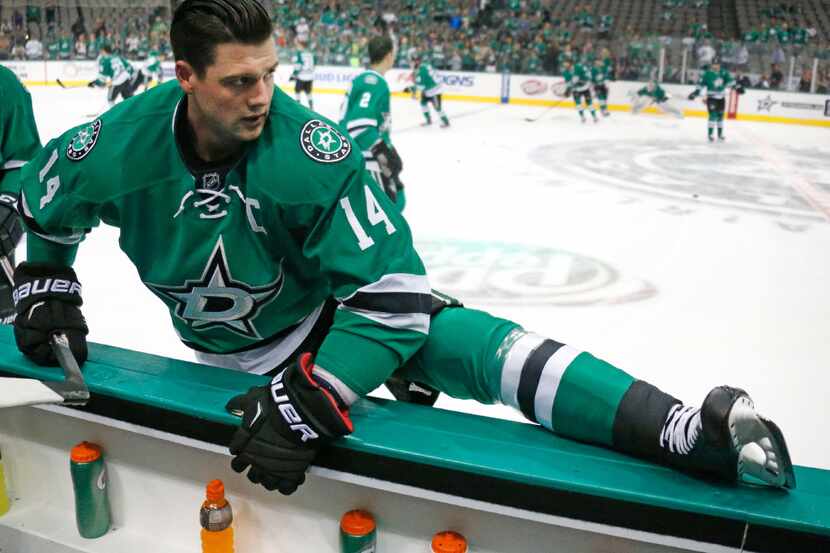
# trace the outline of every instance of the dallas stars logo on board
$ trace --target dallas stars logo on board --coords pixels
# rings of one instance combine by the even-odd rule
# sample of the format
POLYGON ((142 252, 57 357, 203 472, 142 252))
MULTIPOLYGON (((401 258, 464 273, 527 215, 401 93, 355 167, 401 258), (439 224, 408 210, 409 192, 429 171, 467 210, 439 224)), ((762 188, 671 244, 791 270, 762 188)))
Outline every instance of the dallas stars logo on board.
POLYGON ((284 283, 283 271, 273 282, 261 287, 253 287, 243 282, 234 280, 230 271, 221 235, 200 278, 196 280, 188 280, 181 286, 168 286, 146 283, 161 298, 176 302, 175 315, 197 331, 213 328, 222 328, 245 337, 255 339, 262 338, 253 323, 261 308, 278 296, 284 283))
POLYGON ((304 125, 300 135, 300 145, 306 155, 321 163, 330 163, 337 162, 347 157, 351 150, 351 144, 345 136, 329 125, 320 120, 311 120, 304 125))
POLYGON ((66 150, 66 154, 67 158, 73 161, 79 161, 86 157, 97 143, 102 125, 101 119, 97 119, 79 131, 72 139, 66 150))

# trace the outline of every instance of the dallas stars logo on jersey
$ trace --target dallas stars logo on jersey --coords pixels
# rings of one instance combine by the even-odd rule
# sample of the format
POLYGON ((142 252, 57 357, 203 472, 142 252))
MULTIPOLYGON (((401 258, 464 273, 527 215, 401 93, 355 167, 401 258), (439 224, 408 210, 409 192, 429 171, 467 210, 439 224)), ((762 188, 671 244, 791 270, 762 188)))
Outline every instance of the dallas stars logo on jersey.
POLYGON ((311 120, 304 125, 300 136, 301 146, 306 155, 319 162, 326 163, 337 162, 347 157, 351 150, 351 144, 341 133, 329 125, 319 120, 311 120))
POLYGON ((102 124, 100 119, 88 125, 77 133, 68 146, 66 152, 67 158, 73 161, 79 161, 88 155, 97 142, 102 124))
POLYGON ((184 321, 195 330, 200 330, 219 327, 252 339, 262 339, 252 322, 262 307, 279 295, 284 281, 283 272, 273 283, 260 287, 252 287, 243 282, 234 280, 230 272, 221 235, 199 280, 188 280, 181 286, 164 286, 147 283, 149 287, 161 297, 176 302, 175 315, 184 321))

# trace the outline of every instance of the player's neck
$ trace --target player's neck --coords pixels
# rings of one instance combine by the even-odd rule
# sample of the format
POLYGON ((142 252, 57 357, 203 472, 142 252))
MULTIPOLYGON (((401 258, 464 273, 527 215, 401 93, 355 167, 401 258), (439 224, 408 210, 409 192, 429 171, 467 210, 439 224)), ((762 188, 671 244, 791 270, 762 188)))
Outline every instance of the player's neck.
POLYGON ((236 157, 244 149, 244 143, 240 141, 229 141, 224 137, 220 137, 212 130, 200 111, 192 102, 188 102, 186 119, 190 135, 193 140, 193 149, 196 155, 203 161, 209 163, 220 162, 227 159, 236 157))

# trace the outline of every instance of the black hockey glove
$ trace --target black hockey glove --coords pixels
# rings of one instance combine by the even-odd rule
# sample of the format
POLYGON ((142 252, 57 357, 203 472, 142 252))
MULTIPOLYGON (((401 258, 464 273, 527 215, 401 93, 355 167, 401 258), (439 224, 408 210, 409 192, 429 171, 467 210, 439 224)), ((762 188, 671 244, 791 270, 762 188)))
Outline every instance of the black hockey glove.
POLYGON ((80 366, 87 360, 87 347, 86 338, 88 328, 80 309, 82 303, 81 288, 74 270, 68 267, 48 264, 22 262, 15 271, 15 287, 13 292, 16 314, 14 325, 14 333, 19 350, 30 359, 39 365, 59 365, 50 345, 51 335, 57 332, 64 332, 68 339, 71 350, 80 366))
POLYGON ((241 426, 236 432, 229 446, 233 459, 230 466, 239 474, 249 467, 247 477, 252 483, 259 484, 269 490, 278 490, 285 495, 293 493, 305 480, 305 473, 320 449, 337 438, 351 433, 354 429, 347 410, 339 405, 333 394, 320 386, 312 377, 313 362, 310 354, 303 354, 298 361, 274 377, 270 385, 252 388, 245 394, 234 397, 226 405, 227 410, 243 417, 241 426))
POLYGON ((688 99, 690 100, 694 100, 699 96, 700 92, 699 90, 694 90, 693 92, 689 94, 688 99))
POLYGON ((746 91, 744 86, 742 85, 738 85, 735 87, 735 91, 736 91, 738 95, 743 95, 746 91))
POLYGON ((0 256, 11 257, 23 234, 22 226, 16 208, 16 203, 17 199, 14 195, 3 193, 0 196, 0 256))
POLYGON ((403 168, 402 161, 395 148, 388 145, 382 140, 378 140, 371 148, 371 152, 373 156, 377 161, 380 167, 382 174, 387 178, 395 178, 399 175, 403 168))

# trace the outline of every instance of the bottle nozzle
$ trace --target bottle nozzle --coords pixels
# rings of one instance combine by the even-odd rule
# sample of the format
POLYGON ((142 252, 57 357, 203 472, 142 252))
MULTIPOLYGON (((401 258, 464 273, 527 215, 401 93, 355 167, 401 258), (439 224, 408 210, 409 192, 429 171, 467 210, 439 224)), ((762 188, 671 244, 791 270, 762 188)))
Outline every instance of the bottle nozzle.
POLYGON ((219 502, 225 499, 224 483, 219 479, 215 479, 208 483, 206 489, 206 497, 208 501, 215 502, 219 502))

